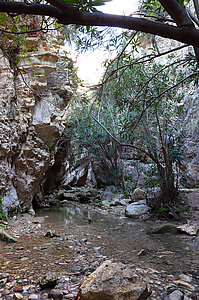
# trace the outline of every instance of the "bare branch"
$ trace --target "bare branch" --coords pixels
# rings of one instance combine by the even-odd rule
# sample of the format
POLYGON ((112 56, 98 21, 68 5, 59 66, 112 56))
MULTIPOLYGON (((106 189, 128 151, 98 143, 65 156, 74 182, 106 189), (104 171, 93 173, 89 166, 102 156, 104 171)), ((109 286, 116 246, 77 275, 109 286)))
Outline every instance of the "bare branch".
POLYGON ((95 120, 101 127, 110 137, 113 140, 118 144, 121 146, 126 147, 130 147, 138 150, 148 155, 148 154, 149 153, 144 150, 143 149, 131 144, 124 144, 122 143, 110 133, 106 127, 104 126, 103 125, 100 121, 93 116, 92 115, 93 120, 95 120))
MULTIPOLYGON (((177 47, 167 51, 163 52, 159 54, 149 54, 137 59, 136 59, 131 63, 120 67, 112 71, 110 75, 105 79, 104 79, 103 80, 101 84, 100 84, 101 86, 108 82, 109 79, 119 70, 124 69, 122 68, 127 68, 134 65, 139 64, 145 63, 150 61, 154 59, 171 53, 182 49, 186 47, 188 47, 188 45, 182 45, 184 46, 177 47)), ((106 77, 107 71, 104 76, 104 78, 106 77)), ((112 62, 108 65, 110 66, 112 62)))
POLYGON ((191 77, 198 75, 199 75, 199 72, 194 72, 196 73, 193 73, 184 78, 175 84, 165 90, 157 96, 155 98, 153 97, 148 101, 149 103, 146 107, 142 112, 139 117, 132 131, 132 132, 136 129, 142 118, 147 109, 158 99, 169 91, 181 84, 191 77))

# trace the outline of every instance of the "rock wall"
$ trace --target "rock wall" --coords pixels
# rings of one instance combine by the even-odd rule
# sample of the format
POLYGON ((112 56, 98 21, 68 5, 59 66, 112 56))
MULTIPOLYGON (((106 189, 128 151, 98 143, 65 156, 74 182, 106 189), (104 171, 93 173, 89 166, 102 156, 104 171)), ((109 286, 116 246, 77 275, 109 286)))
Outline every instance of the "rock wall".
POLYGON ((184 100, 183 110, 182 117, 184 119, 185 129, 185 137, 183 149, 184 153, 184 169, 187 179, 188 185, 193 186, 197 185, 199 182, 199 89, 195 90, 190 90, 186 92, 186 96, 184 100))
POLYGON ((16 210, 18 211, 28 209, 32 204, 32 200, 39 184, 50 164, 52 163, 57 143, 62 133, 62 123, 64 119, 65 110, 73 94, 69 68, 71 64, 71 60, 61 60, 60 55, 60 48, 58 44, 58 40, 48 36, 37 35, 28 37, 28 56, 22 59, 18 66, 20 69, 13 69, 11 63, 10 59, 1 53, 0 60, 0 166, 0 194, 3 198, 2 203, 5 212, 16 210), (36 51, 32 51, 33 46, 36 51))

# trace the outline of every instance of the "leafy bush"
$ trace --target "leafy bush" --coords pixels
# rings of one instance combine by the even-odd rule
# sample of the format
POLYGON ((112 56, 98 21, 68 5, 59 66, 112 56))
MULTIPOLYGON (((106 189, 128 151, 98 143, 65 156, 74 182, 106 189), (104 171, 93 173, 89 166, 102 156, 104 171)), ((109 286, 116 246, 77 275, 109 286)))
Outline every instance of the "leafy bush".
POLYGON ((167 217, 170 211, 171 210, 167 207, 160 207, 156 209, 155 209, 154 213, 156 217, 160 218, 164 218, 167 217))

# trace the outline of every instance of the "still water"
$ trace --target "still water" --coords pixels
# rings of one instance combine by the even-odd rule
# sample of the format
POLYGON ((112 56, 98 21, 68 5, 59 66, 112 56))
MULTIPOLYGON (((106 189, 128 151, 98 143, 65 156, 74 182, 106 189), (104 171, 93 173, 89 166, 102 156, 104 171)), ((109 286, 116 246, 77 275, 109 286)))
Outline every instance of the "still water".
POLYGON ((147 234, 148 230, 153 227, 162 224, 161 222, 149 221, 132 220, 128 218, 116 216, 112 214, 93 208, 89 208, 86 206, 72 206, 70 207, 52 208, 48 210, 41 210, 37 212, 37 216, 46 216, 45 223, 63 236, 65 234, 70 234, 80 240, 85 239, 90 243, 97 248, 99 253, 107 257, 116 259, 126 263, 131 263, 145 267, 149 267, 169 273, 173 274, 186 272, 198 272, 199 262, 199 249, 198 238, 180 234, 147 234), (88 209, 93 222, 88 225, 88 209), (143 250, 144 255, 138 255, 143 250))

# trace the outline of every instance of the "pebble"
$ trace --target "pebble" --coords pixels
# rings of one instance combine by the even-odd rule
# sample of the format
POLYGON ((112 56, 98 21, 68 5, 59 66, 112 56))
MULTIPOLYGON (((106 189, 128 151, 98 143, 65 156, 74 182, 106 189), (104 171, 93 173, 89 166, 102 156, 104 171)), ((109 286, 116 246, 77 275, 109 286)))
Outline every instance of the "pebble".
POLYGON ((180 274, 179 277, 180 279, 189 283, 192 281, 192 276, 191 276, 184 274, 180 274))
POLYGON ((73 300, 75 296, 74 294, 66 294, 68 295, 64 295, 63 299, 66 299, 73 300))
POLYGON ((0 273, 0 280, 6 278, 10 277, 9 276, 9 274, 7 273, 0 273))
POLYGON ((34 300, 38 299, 38 295, 34 294, 32 294, 27 298, 30 300, 34 300))
POLYGON ((23 299, 23 295, 20 293, 15 293, 13 297, 13 299, 18 300, 23 299))

